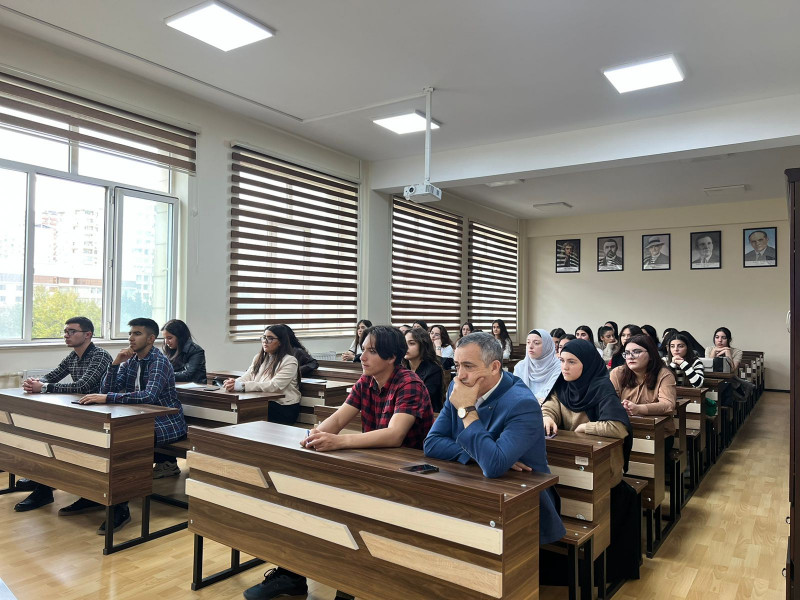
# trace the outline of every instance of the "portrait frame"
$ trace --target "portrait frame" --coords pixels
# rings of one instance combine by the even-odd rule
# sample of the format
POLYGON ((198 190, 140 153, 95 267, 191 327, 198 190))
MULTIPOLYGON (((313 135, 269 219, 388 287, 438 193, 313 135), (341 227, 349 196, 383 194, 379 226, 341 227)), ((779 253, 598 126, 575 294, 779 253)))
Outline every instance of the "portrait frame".
POLYGON ((743 228, 743 268, 777 267, 778 263, 777 242, 777 227, 755 227, 743 228), (755 257, 755 251, 750 242, 750 236, 757 232, 763 232, 767 238, 767 247, 765 248, 766 258, 763 263, 756 262, 755 257), (747 259, 752 256, 751 260, 747 259))
POLYGON ((556 273, 580 273, 581 244, 581 240, 577 238, 565 239, 556 240, 555 269, 556 273), (575 259, 568 264, 565 261, 565 246, 572 245, 572 250, 570 254, 575 259))
POLYGON ((642 271, 656 271, 671 270, 671 234, 667 233, 658 233, 654 234, 646 234, 642 235, 642 271), (658 246, 653 242, 660 242, 661 250, 655 259, 656 263, 652 265, 651 260, 650 246, 658 246))
POLYGON ((617 272, 624 271, 624 236, 603 236, 597 238, 597 272, 617 272), (619 258, 619 265, 608 266, 600 263, 604 262, 605 254, 603 247, 605 243, 610 240, 613 240, 617 245, 617 250, 616 257, 619 258))
POLYGON ((721 251, 721 230, 714 231, 690 232, 690 238, 689 261, 691 270, 710 270, 722 268, 721 251), (705 237, 711 237, 712 251, 711 257, 706 264, 702 264, 702 257, 697 245, 698 241, 705 237))

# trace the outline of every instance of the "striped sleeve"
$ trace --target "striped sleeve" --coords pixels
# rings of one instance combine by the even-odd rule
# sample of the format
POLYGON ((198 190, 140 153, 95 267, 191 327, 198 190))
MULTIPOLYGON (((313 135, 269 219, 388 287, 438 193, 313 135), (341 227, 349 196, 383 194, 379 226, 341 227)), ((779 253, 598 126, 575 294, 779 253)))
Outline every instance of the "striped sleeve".
POLYGON ((704 382, 704 372, 702 360, 698 357, 692 365, 690 365, 685 361, 680 367, 684 372, 692 387, 697 388, 701 387, 704 382))

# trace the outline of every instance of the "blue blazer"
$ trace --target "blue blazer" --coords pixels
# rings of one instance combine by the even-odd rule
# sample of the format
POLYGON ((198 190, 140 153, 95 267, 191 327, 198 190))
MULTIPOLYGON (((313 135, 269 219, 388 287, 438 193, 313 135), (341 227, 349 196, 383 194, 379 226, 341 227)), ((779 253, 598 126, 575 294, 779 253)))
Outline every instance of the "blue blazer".
MULTIPOLYGON (((543 420, 540 405, 528 387, 517 377, 504 370, 499 386, 478 408, 479 421, 475 421, 466 429, 449 400, 453 385, 448 390, 448 399, 424 442, 424 455, 437 459, 457 461, 466 464, 472 460, 478 463, 486 477, 495 478, 506 474, 515 462, 521 461, 536 472, 550 474, 546 454, 543 420)), ((540 543, 545 544, 560 540, 566 532, 560 517, 560 501, 554 488, 550 487, 540 495, 540 543)))

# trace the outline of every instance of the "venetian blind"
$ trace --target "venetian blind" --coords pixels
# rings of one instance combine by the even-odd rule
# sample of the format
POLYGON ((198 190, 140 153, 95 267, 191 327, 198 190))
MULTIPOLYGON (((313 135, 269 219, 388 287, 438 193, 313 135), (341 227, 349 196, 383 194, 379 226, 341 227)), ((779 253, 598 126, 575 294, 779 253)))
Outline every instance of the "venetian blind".
POLYGON ((230 310, 229 333, 235 339, 253 339, 261 335, 265 326, 277 323, 287 324, 297 332, 312 333, 351 334, 357 319, 358 249, 358 188, 356 184, 270 157, 235 145, 232 154, 231 234, 230 253, 230 310))
POLYGON ((461 217, 436 209, 395 198, 393 204, 392 229, 392 240, 391 319, 395 326, 421 319, 427 321, 428 325, 441 324, 455 334, 460 326, 462 291, 462 252, 463 222, 461 217))
POLYGON ((470 319, 476 327, 486 331, 491 331, 491 323, 496 319, 503 319, 509 333, 514 334, 517 329, 518 240, 517 235, 471 221, 469 229, 468 258, 468 312, 470 319))
POLYGON ((150 163, 195 173, 196 133, 44 85, 0 72, 0 126, 38 136, 130 157, 150 163))

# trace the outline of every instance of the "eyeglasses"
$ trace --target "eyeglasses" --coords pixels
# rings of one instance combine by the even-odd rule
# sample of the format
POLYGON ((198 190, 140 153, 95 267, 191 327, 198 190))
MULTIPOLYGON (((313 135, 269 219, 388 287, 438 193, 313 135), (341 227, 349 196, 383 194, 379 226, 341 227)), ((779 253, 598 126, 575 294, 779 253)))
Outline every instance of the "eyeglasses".
POLYGON ((645 350, 641 349, 634 349, 634 350, 622 352, 622 357, 627 359, 628 358, 638 358, 642 353, 646 352, 645 350))
POLYGON ((63 332, 64 335, 68 337, 71 336, 76 333, 81 333, 85 331, 81 330, 73 329, 69 328, 71 329, 65 329, 63 332))
POLYGON ((273 343, 273 342, 278 340, 278 338, 277 337, 269 336, 262 335, 260 339, 263 343, 265 341, 269 343, 273 343))

